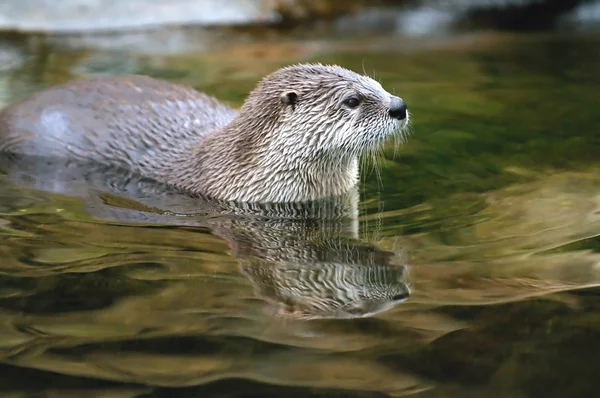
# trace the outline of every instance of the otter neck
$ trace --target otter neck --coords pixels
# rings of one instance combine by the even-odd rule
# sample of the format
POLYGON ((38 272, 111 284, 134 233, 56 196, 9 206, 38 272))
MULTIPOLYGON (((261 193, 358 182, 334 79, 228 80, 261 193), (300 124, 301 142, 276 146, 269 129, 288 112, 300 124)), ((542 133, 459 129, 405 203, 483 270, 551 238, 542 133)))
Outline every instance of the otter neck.
MULTIPOLYGON (((191 153, 175 162, 174 175, 170 176, 182 188, 203 194, 216 199, 249 202, 296 202, 313 200, 325 197, 341 195, 356 185, 358 178, 358 161, 357 156, 345 153, 320 152, 299 144, 277 130, 279 126, 278 122, 264 118, 245 118, 239 115, 232 122, 199 141, 190 149, 191 153), (263 121, 262 125, 252 123, 258 120, 263 121)), ((295 132, 294 136, 299 137, 299 133, 295 132)))

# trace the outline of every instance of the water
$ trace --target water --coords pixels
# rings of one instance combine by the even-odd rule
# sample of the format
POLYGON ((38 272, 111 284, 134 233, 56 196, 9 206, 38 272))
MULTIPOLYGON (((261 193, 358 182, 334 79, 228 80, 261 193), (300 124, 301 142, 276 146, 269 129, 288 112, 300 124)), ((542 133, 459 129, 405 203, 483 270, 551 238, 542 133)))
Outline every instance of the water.
POLYGON ((444 40, 400 43, 392 39, 257 44, 251 41, 207 54, 158 54, 69 48, 60 45, 5 43, 19 57, 1 72, 3 102, 13 102, 33 91, 83 74, 142 73, 190 84, 237 106, 258 78, 284 64, 301 61, 336 63, 372 74, 406 100, 413 115, 413 134, 398 152, 389 144, 380 163, 380 179, 369 162, 358 191, 336 202, 274 209, 216 209, 143 181, 128 180, 117 171, 64 169, 59 165, 4 163, 0 181, 0 392, 5 397, 193 397, 324 396, 349 397, 412 396, 419 397, 588 397, 598 390, 597 359, 600 352, 600 195, 599 36, 560 34, 489 34, 444 40))

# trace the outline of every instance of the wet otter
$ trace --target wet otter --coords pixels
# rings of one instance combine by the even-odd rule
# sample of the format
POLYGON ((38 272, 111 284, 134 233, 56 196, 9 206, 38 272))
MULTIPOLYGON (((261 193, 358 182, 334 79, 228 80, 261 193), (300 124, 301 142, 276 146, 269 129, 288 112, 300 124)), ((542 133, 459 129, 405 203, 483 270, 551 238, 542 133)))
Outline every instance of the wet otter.
POLYGON ((401 99, 388 93, 374 80, 340 67, 317 64, 301 64, 282 68, 265 77, 249 95, 238 112, 215 99, 188 87, 137 75, 77 80, 40 92, 21 102, 8 107, 0 113, 0 151, 36 156, 65 158, 123 167, 154 180, 175 186, 184 190, 220 200, 250 202, 297 202, 342 194, 356 184, 358 176, 358 156, 365 151, 374 150, 385 138, 401 135, 408 123, 407 106, 401 99))

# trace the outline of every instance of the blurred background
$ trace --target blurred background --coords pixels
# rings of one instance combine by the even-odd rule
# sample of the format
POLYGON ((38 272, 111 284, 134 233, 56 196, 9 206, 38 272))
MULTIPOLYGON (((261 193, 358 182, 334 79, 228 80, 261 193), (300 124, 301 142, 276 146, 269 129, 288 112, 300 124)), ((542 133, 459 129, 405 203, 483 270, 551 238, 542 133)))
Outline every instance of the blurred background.
MULTIPOLYGON (((532 36, 537 32, 576 32, 583 37, 589 32, 597 30, 600 23, 600 2, 592 0, 397 0, 348 1, 334 0, 148 0, 60 0, 1 0, 0 5, 0 68, 2 85, 9 85, 3 92, 3 100, 18 98, 32 88, 82 75, 144 73, 195 83, 205 89, 253 71, 260 75, 284 64, 303 61, 318 61, 321 55, 342 54, 351 51, 364 54, 357 67, 364 63, 366 73, 373 73, 377 68, 397 72, 399 66, 388 62, 383 69, 375 58, 401 52, 407 53, 434 47, 489 45, 510 40, 507 32, 526 32, 532 36), (32 81, 20 83, 27 75, 32 81), (12 71, 22 77, 15 80, 12 71)), ((240 89, 238 101, 244 91, 240 89)))

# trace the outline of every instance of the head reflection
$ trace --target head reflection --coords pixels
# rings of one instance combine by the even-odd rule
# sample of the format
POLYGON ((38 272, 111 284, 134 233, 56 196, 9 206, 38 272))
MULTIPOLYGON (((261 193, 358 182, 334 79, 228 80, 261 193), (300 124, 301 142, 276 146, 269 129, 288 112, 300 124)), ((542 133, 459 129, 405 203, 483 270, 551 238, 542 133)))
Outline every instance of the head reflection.
POLYGON ((212 228, 216 233, 228 240, 234 256, 238 259, 241 271, 253 284, 255 295, 268 303, 268 312, 279 317, 302 319, 342 319, 368 317, 388 310, 409 297, 410 291, 407 281, 407 266, 398 264, 396 253, 382 250, 373 245, 356 238, 356 219, 352 217, 322 217, 328 211, 320 211, 320 218, 273 218, 250 221, 246 219, 221 220, 218 227, 212 228))
POLYGON ((274 315, 302 319, 339 319, 368 317, 389 310, 395 305, 406 300, 410 294, 410 289, 405 282, 406 266, 330 264, 296 265, 290 264, 286 266, 278 265, 253 264, 242 267, 243 272, 254 284, 257 294, 272 305, 271 309, 274 315))

